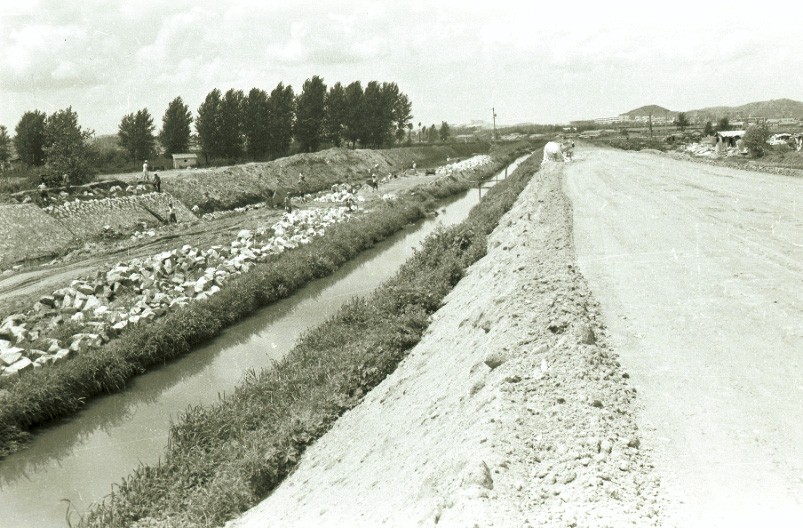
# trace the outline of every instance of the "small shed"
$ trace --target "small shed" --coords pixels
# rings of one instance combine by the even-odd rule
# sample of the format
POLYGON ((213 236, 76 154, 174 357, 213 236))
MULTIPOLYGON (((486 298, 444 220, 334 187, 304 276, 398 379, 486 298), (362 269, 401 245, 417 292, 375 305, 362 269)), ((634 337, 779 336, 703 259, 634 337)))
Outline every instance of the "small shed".
POLYGON ((716 134, 720 141, 730 147, 735 147, 738 140, 742 139, 745 134, 745 130, 732 130, 730 131, 720 131, 716 133, 716 134))
POLYGON ((174 169, 179 169, 183 168, 196 167, 198 164, 198 159, 197 154, 191 153, 183 153, 179 154, 172 154, 174 169))

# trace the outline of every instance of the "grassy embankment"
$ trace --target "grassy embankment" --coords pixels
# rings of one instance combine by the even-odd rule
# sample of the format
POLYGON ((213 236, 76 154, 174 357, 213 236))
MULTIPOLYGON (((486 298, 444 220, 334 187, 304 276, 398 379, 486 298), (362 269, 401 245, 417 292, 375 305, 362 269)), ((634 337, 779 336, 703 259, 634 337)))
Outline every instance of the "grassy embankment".
POLYGON ((230 395, 211 407, 190 408, 172 429, 164 462, 155 467, 141 467, 125 480, 103 503, 95 506, 84 520, 82 526, 128 526, 139 520, 138 526, 218 526, 257 503, 279 484, 294 467, 307 446, 330 429, 336 419, 389 374, 421 338, 430 318, 470 265, 486 254, 486 238, 504 213, 509 210, 537 168, 538 156, 534 156, 504 181, 492 189, 462 224, 440 231, 428 238, 420 251, 370 297, 351 301, 327 322, 303 336, 296 347, 274 367, 250 376, 230 395))
MULTIPOLYGON (((437 205, 437 201, 474 186, 474 182, 466 178, 442 178, 435 184, 419 188, 396 201, 383 204, 375 212, 333 227, 315 243, 280 255, 232 281, 219 293, 206 301, 193 303, 148 325, 132 329, 98 350, 54 367, 35 370, 20 377, 4 388, 8 391, 0 402, 0 457, 15 451, 30 438, 31 429, 78 412, 93 396, 121 391, 127 381, 153 367, 185 354, 218 335, 226 328, 264 306, 288 296, 312 280, 329 275, 350 259, 423 216, 437 205)), ((494 162, 481 173, 484 178, 489 177, 520 154, 531 149, 531 145, 517 144, 500 147, 494 152, 494 162)))

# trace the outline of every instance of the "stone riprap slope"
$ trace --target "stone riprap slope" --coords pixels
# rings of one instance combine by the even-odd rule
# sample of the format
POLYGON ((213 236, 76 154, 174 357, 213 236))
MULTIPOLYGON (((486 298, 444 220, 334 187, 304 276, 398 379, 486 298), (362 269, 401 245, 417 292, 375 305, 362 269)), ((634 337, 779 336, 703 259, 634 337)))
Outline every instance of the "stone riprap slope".
POLYGON ((267 261, 270 256, 311 242, 314 237, 323 235, 326 227, 347 220, 355 213, 344 206, 301 210, 286 214, 270 228, 253 233, 242 229, 228 247, 218 246, 202 249, 186 245, 179 249, 162 252, 145 259, 133 259, 116 265, 91 277, 73 281, 69 287, 61 288, 39 299, 29 311, 7 317, 0 325, 0 376, 16 375, 29 369, 47 366, 68 359, 71 355, 89 351, 102 345, 131 325, 145 324, 195 300, 203 300, 218 292, 230 278, 248 272, 255 263, 267 261), (54 337, 65 323, 71 323, 71 336, 60 338, 54 337))
POLYGON ((48 215, 38 207, 32 204, 0 204, 0 269, 7 268, 19 261, 44 257, 56 254, 64 248, 76 242, 74 235, 57 220, 48 215))
POLYGON ((169 204, 173 205, 178 222, 186 222, 196 220, 196 216, 179 201, 168 194, 152 192, 148 194, 91 200, 75 200, 50 208, 50 214, 80 239, 90 239, 110 231, 126 233, 132 231, 143 224, 150 226, 166 222, 169 217, 169 204))
MULTIPOLYGON (((127 184, 117 179, 73 188, 67 193, 65 188, 49 189, 49 204, 44 208, 61 226, 36 212, 36 203, 40 202, 37 190, 18 193, 11 198, 24 203, 25 209, 3 209, 0 218, 15 217, 0 226, 0 269, 6 269, 17 263, 63 252, 70 243, 86 241, 110 235, 133 234, 138 230, 147 232, 142 225, 154 226, 168 219, 168 203, 172 200, 178 222, 194 221, 196 217, 191 210, 199 205, 198 213, 208 213, 210 203, 215 211, 243 210, 270 199, 276 190, 280 207, 285 194, 292 192, 299 203, 314 193, 328 189, 334 184, 345 182, 362 186, 372 173, 382 180, 410 170, 414 163, 442 163, 451 157, 460 156, 473 149, 487 149, 487 145, 469 144, 402 148, 383 150, 330 149, 314 153, 295 155, 269 162, 244 164, 228 167, 171 171, 162 175, 162 193, 152 193, 153 186, 133 179, 127 184), (31 233, 38 234, 34 241, 31 233)), ((474 169, 476 162, 464 167, 451 167, 452 172, 474 169)), ((204 220, 218 217, 204 215, 204 220)))
POLYGON ((492 162, 492 158, 488 155, 477 155, 464 160, 452 163, 436 168, 436 174, 450 174, 454 172, 459 172, 478 169, 492 162))
POLYGON ((203 169, 189 169, 170 173, 163 178, 163 188, 180 199, 190 208, 196 205, 202 206, 207 201, 206 192, 223 209, 229 209, 249 203, 266 199, 272 192, 291 189, 296 193, 303 194, 325 190, 334 184, 344 182, 358 184, 365 183, 373 172, 380 179, 408 170, 415 164, 436 157, 441 165, 449 158, 460 154, 453 145, 421 148, 413 147, 382 150, 335 148, 313 153, 295 155, 263 163, 250 163, 228 167, 203 169), (303 174, 303 182, 298 176, 303 174))

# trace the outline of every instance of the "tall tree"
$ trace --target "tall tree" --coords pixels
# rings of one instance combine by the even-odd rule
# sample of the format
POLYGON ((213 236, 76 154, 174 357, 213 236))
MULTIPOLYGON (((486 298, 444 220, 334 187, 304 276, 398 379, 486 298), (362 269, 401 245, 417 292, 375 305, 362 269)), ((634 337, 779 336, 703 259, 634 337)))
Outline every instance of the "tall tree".
POLYGON ((407 95, 403 93, 399 93, 393 108, 393 120, 395 121, 396 129, 396 141, 401 142, 404 138, 406 133, 412 129, 412 105, 407 95))
POLYGON ((768 146, 767 143, 771 135, 771 133, 766 123, 750 125, 743 138, 743 144, 749 151, 752 157, 759 157, 763 156, 768 146))
POLYGON ((364 91, 360 81, 354 81, 345 88, 345 117, 343 133, 343 138, 352 143, 352 147, 356 147, 357 142, 365 137, 364 128, 364 123, 365 119, 363 101, 364 95, 364 91))
POLYGON ((429 143, 433 143, 437 142, 438 137, 438 133, 435 124, 432 124, 430 128, 428 129, 427 134, 427 139, 429 143))
POLYGON ((45 132, 45 154, 47 161, 47 168, 57 175, 68 174, 72 182, 83 182, 88 180, 92 174, 89 162, 89 150, 86 142, 94 133, 90 130, 83 130, 78 123, 78 115, 69 107, 54 113, 47 118, 45 132))
POLYGON ((718 121, 717 126, 717 131, 727 131, 731 129, 728 117, 723 117, 718 121))
POLYGON ((703 136, 711 136, 714 132, 714 128, 711 121, 706 121, 704 127, 703 132, 703 136))
POLYGON ((221 156, 221 142, 220 120, 221 108, 221 93, 219 89, 213 89, 206 97, 204 101, 198 108, 195 124, 201 149, 208 163, 210 158, 215 158, 221 156))
POLYGON ((189 108, 180 97, 176 97, 173 101, 170 102, 162 120, 162 128, 159 135, 159 139, 165 151, 165 156, 168 157, 175 153, 184 153, 188 150, 191 132, 190 128, 193 118, 189 108))
POLYGON ((253 159, 259 159, 264 157, 268 154, 270 145, 269 136, 269 95, 262 89, 252 88, 245 99, 243 113, 243 131, 245 139, 247 153, 253 159))
POLYGON ((287 155, 292 140, 295 110, 295 98, 292 86, 285 86, 280 82, 274 90, 270 93, 268 108, 269 131, 268 135, 269 139, 269 151, 272 158, 279 157, 287 155))
POLYGON ((220 111, 221 155, 226 158, 233 160, 239 158, 243 151, 244 136, 243 133, 243 113, 245 96, 242 90, 229 89, 225 94, 221 102, 220 111))
POLYGON ((364 146, 375 148, 381 147, 386 143, 389 132, 389 126, 392 119, 391 113, 393 109, 387 106, 388 93, 383 85, 376 81, 370 81, 366 86, 363 97, 364 125, 364 131, 360 139, 364 146))
POLYGON ((18 155, 23 162, 27 164, 36 166, 41 165, 45 162, 45 154, 44 150, 45 140, 45 134, 46 114, 37 110, 25 112, 21 118, 15 129, 15 133, 14 144, 18 155))
POLYGON ((140 160, 147 159, 152 151, 155 139, 153 133, 155 129, 152 118, 147 109, 145 108, 136 112, 124 116, 121 121, 119 128, 118 135, 121 147, 127 151, 131 159, 140 160))
POLYGON ((677 116, 674 123, 678 129, 682 131, 691 124, 690 123, 685 112, 680 112, 677 116))
POLYGON ((377 130, 381 142, 376 146, 388 146, 392 145, 396 137, 397 127, 397 110, 402 94, 398 86, 395 82, 384 82, 381 87, 382 99, 382 120, 381 127, 377 130))
POLYGON ((322 78, 316 75, 305 81, 296 103, 296 115, 295 136, 303 152, 310 152, 317 150, 324 135, 325 101, 327 88, 322 78))
POLYGON ((346 94, 345 89, 340 82, 336 82, 329 90, 326 97, 325 106, 324 130, 326 139, 336 146, 341 146, 346 125, 348 109, 346 102, 346 94))
POLYGON ((442 142, 446 142, 450 136, 450 128, 447 122, 443 121, 440 128, 439 135, 440 139, 442 142))
POLYGON ((8 135, 7 129, 4 125, 0 125, 0 162, 5 162, 9 160, 10 154, 10 145, 11 141, 8 135))

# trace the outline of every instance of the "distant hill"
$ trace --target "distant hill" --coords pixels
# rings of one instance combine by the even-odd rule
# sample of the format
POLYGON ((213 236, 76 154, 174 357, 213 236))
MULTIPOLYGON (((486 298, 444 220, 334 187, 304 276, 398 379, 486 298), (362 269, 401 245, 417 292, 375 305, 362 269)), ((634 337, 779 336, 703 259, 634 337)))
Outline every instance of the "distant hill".
POLYGON ((735 107, 719 106, 687 111, 687 115, 691 120, 702 119, 718 119, 724 117, 731 119, 737 118, 762 117, 772 119, 789 117, 794 118, 803 119, 803 102, 796 101, 789 99, 778 99, 766 101, 755 102, 735 107))
POLYGON ((669 110, 657 105, 647 105, 627 112, 621 115, 632 117, 646 117, 651 115, 654 117, 670 117, 674 118, 676 116, 677 112, 669 110))

